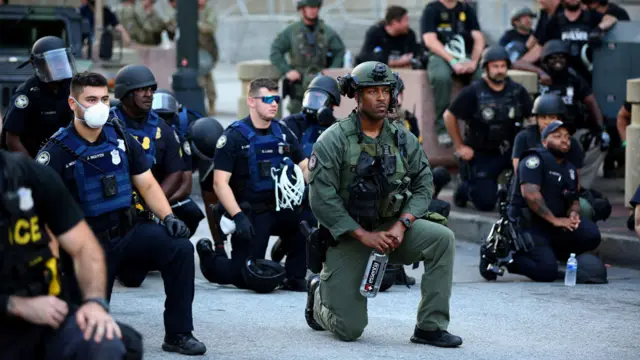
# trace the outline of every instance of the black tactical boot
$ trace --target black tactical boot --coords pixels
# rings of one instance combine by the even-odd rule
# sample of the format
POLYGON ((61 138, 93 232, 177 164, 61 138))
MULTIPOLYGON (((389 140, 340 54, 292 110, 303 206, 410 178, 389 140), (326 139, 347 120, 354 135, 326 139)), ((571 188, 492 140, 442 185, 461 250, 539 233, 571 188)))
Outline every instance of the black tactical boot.
POLYGON ((394 284, 397 285, 404 285, 411 286, 416 284, 416 279, 413 277, 408 276, 405 271, 404 267, 402 267, 396 274, 396 278, 394 284))
POLYGON ((307 291, 307 281, 303 278, 286 278, 283 282, 281 289, 290 291, 303 292, 307 291))
POLYGON ((285 256, 287 252, 282 240, 278 239, 274 244, 271 251, 271 255, 272 261, 280 263, 285 256))
POLYGON ((482 245, 480 248, 480 256, 479 271, 482 277, 489 281, 495 281, 497 278, 497 274, 489 269, 488 268, 491 263, 490 259, 486 256, 486 245, 482 245))
POLYGON ((307 302, 305 310, 305 318, 307 323, 309 327, 317 331, 322 331, 325 329, 317 323, 314 318, 314 307, 315 291, 319 286, 321 281, 319 275, 313 275, 308 279, 307 284, 307 302))
POLYGON ((173 352, 182 354, 187 355, 203 355, 206 351, 206 346, 201 342, 194 337, 190 331, 189 333, 171 334, 173 335, 166 334, 164 340, 162 347, 163 350, 167 352, 173 352))
POLYGON ((208 281, 214 283, 218 283, 213 273, 213 266, 206 266, 211 264, 218 255, 216 251, 214 251, 212 243, 209 239, 203 238, 197 242, 196 246, 196 250, 200 259, 199 263, 200 269, 203 275, 208 281))
POLYGON ((460 184, 455 191, 453 197, 454 204, 459 207, 464 208, 467 206, 468 198, 468 191, 467 187, 463 184, 460 184))
POLYGON ((439 330, 428 331, 422 330, 415 326, 414 334, 411 338, 410 341, 414 343, 422 344, 426 344, 439 347, 448 347, 448 348, 460 346, 463 342, 462 338, 458 336, 449 333, 445 330, 439 330))

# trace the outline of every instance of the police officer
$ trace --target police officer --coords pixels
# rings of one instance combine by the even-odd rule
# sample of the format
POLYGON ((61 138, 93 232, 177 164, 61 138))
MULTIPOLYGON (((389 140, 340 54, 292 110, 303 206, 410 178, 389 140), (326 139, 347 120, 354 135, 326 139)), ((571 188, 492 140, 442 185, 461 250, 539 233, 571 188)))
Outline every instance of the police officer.
POLYGON ((301 204, 305 181, 308 161, 294 134, 286 128, 281 127, 277 121, 273 121, 281 98, 277 94, 278 86, 275 81, 264 78, 257 78, 250 83, 248 97, 250 115, 246 118, 235 122, 227 128, 217 142, 214 160, 214 190, 229 219, 235 223, 235 230, 231 238, 232 247, 231 260, 214 254, 209 241, 199 241, 196 248, 200 257, 201 269, 208 280, 222 284, 233 284, 240 288, 256 289, 251 287, 252 274, 247 274, 247 265, 254 261, 264 259, 270 235, 279 236, 285 243, 290 242, 286 266, 287 281, 284 288, 304 291, 306 274, 305 243, 297 236, 299 219, 298 209, 301 204), (291 172, 297 166, 301 172, 296 172, 295 181, 285 176, 284 163, 291 172), (296 199, 288 198, 285 189, 293 187, 293 183, 301 184, 295 190, 296 199), (289 207, 283 205, 282 199, 292 200, 289 207))
POLYGON ((175 132, 152 108, 153 98, 157 85, 155 78, 151 71, 145 65, 127 65, 118 71, 115 78, 115 96, 121 103, 118 107, 111 107, 111 116, 121 120, 125 129, 135 137, 145 151, 148 165, 152 170, 153 175, 160 184, 167 198, 170 199, 180 187, 184 165, 180 155, 181 144, 179 138, 175 132))
MULTIPOLYGON (((591 48, 600 46, 604 32, 611 28, 617 22, 616 18, 610 15, 603 14, 583 8, 580 0, 562 0, 563 7, 559 10, 551 17, 541 33, 536 35, 536 39, 539 46, 543 46, 550 40, 557 39, 566 42, 569 48, 569 64, 577 73, 580 76, 590 84, 592 80, 590 66, 591 48)), ((528 63, 533 63, 538 60, 538 57, 527 58, 528 63)))
POLYGON ((461 165, 462 181, 454 195, 454 203, 464 208, 469 198, 478 210, 485 211, 493 210, 497 201, 497 182, 499 175, 511 165, 509 160, 513 141, 521 123, 530 116, 532 104, 526 88, 507 77, 507 71, 511 63, 505 49, 499 46, 493 46, 484 51, 482 61, 483 77, 462 90, 444 114, 447 128, 456 148, 456 155, 463 161, 461 165), (459 119, 466 122, 466 135, 463 143, 458 123, 459 119))
POLYGON ((455 246, 453 233, 444 226, 422 219, 427 212, 433 188, 431 172, 427 158, 417 139, 402 127, 387 121, 388 109, 394 105, 393 92, 396 80, 389 67, 380 62, 365 62, 355 67, 352 72, 340 80, 342 94, 356 100, 357 108, 347 117, 326 130, 315 145, 309 161, 310 177, 310 205, 320 224, 327 229, 336 243, 334 247, 329 247, 321 274, 310 278, 305 318, 312 329, 330 331, 344 341, 353 341, 360 337, 367 324, 367 300, 358 292, 371 250, 389 254, 391 263, 410 264, 423 259, 428 270, 422 277, 422 299, 418 312, 418 321, 411 342, 454 348, 462 343, 462 339, 447 332, 449 317, 449 306, 455 246))
POLYGON ((559 40, 550 40, 543 46, 541 58, 541 68, 533 66, 519 68, 526 70, 531 69, 539 73, 540 77, 539 90, 541 94, 553 93, 561 97, 567 108, 567 113, 564 121, 573 135, 580 143, 585 155, 584 168, 581 175, 581 186, 590 189, 604 160, 610 143, 610 137, 605 127, 603 117, 590 86, 568 66, 570 58, 567 44, 559 40))
POLYGON ((476 13, 467 2, 456 0, 435 0, 429 2, 425 7, 420 22, 422 38, 425 45, 430 52, 427 68, 428 78, 433 90, 435 113, 436 117, 435 128, 439 144, 443 146, 452 146, 452 141, 447 133, 443 115, 449 105, 453 83, 453 77, 460 77, 467 82, 469 78, 479 79, 483 73, 480 64, 482 52, 485 47, 485 40, 480 28, 476 13))
POLYGON ((569 131, 562 122, 556 120, 547 125, 541 135, 544 148, 533 148, 524 153, 518 166, 515 189, 511 195, 509 207, 509 216, 521 226, 532 237, 535 247, 527 253, 515 253, 513 263, 507 266, 509 272, 524 275, 535 281, 550 282, 556 280, 558 273, 557 260, 567 260, 570 253, 580 254, 596 249, 601 240, 600 232, 594 223, 580 216, 580 204, 577 198, 578 185, 577 168, 565 159, 571 145, 569 131))
POLYGON ((166 308, 164 315, 165 331, 163 350, 193 355, 206 353, 206 346, 193 337, 192 304, 194 293, 194 265, 193 246, 188 239, 189 231, 185 224, 175 216, 161 188, 151 173, 148 159, 141 145, 133 137, 122 130, 118 121, 106 122, 109 116, 107 80, 101 75, 93 73, 81 73, 72 78, 69 105, 75 113, 75 120, 69 127, 60 129, 41 150, 37 157, 39 163, 50 167, 59 174, 87 217, 87 221, 100 240, 107 254, 107 297, 109 299, 116 275, 122 266, 160 271, 165 284, 166 308), (148 207, 164 226, 148 220, 143 220, 136 216, 132 200, 132 190, 137 191, 148 207))
POLYGON ((271 62, 286 78, 283 93, 290 98, 288 107, 289 113, 294 114, 300 112, 305 90, 316 75, 326 68, 343 68, 343 59, 346 51, 343 41, 335 31, 317 17, 323 0, 297 0, 297 9, 301 15, 301 20, 290 25, 277 35, 271 46, 270 58, 271 62), (289 56, 289 64, 285 58, 287 52, 289 56))
POLYGON ((152 110, 156 112, 167 124, 174 128, 180 142, 180 152, 184 165, 180 184, 178 189, 168 200, 172 207, 173 211, 188 227, 191 234, 194 234, 200 222, 205 217, 197 204, 190 197, 192 189, 192 151, 189 142, 184 138, 176 128, 179 124, 178 111, 178 104, 175 98, 170 94, 166 92, 161 93, 157 92, 153 96, 152 110))
POLYGON ((213 238, 216 253, 223 256, 227 256, 224 246, 224 240, 227 238, 221 232, 219 228, 220 216, 217 211, 218 199, 213 188, 213 177, 214 165, 213 160, 215 153, 217 142, 224 130, 221 124, 213 117, 207 117, 196 120, 190 128, 191 148, 193 154, 192 159, 198 158, 198 174, 200 186, 209 228, 213 238))
POLYGON ((106 268, 103 254, 95 237, 85 222, 81 211, 56 174, 50 170, 21 155, 0 151, 0 190, 3 200, 0 204, 1 219, 0 274, 0 348, 3 358, 12 359, 54 358, 64 354, 76 358, 92 358, 98 354, 106 359, 122 359, 125 351, 120 328, 109 314, 109 307, 105 300, 105 286, 106 268), (78 280, 84 295, 81 307, 77 308, 65 301, 59 266, 48 230, 55 235, 63 250, 70 254, 78 270, 78 280))
POLYGON ((144 45, 159 45, 162 41, 161 33, 165 30, 166 26, 165 22, 154 7, 156 0, 143 0, 137 3, 133 0, 123 0, 119 5, 115 7, 115 14, 121 25, 126 29, 130 36, 136 43, 144 45))
POLYGON ((603 14, 607 14, 615 17, 619 21, 631 21, 628 12, 623 8, 618 5, 607 0, 582 0, 582 3, 588 6, 592 11, 596 11, 603 14))
POLYGON ((510 56, 511 61, 514 62, 524 55, 527 50, 527 42, 532 33, 532 22, 536 15, 530 8, 525 6, 526 7, 517 8, 513 10, 510 18, 512 27, 503 34, 499 40, 499 45, 504 46, 510 56))
POLYGON ((43 143, 59 128, 67 125, 74 117, 67 104, 69 93, 69 81, 76 71, 75 61, 71 50, 62 39, 52 36, 45 36, 36 41, 31 49, 30 59, 17 68, 21 68, 29 64, 33 67, 35 74, 18 87, 4 119, 3 143, 9 151, 22 152, 34 158, 43 143))

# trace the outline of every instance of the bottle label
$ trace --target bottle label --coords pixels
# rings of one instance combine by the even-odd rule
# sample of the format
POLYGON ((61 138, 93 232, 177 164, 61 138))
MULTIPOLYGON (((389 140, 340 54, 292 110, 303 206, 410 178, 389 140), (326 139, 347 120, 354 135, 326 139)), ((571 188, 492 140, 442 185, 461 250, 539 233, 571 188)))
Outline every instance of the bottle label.
POLYGON ((378 277, 381 264, 380 262, 374 260, 371 265, 371 267, 369 273, 367 277, 367 281, 364 287, 365 291, 373 291, 376 281, 377 277, 378 277))
POLYGON ((577 265, 573 264, 567 264, 567 270, 572 271, 576 271, 577 269, 577 265))

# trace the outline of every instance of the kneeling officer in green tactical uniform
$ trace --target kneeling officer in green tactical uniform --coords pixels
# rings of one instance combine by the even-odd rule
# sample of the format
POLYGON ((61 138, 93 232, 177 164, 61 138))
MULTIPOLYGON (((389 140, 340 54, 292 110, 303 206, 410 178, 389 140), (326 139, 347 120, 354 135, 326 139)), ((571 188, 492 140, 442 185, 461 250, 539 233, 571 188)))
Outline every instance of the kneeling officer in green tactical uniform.
POLYGON ((446 227, 424 219, 429 218, 428 209, 433 190, 432 175, 428 160, 416 137, 401 126, 391 123, 387 118, 389 109, 395 102, 392 94, 397 81, 389 67, 380 62, 365 62, 354 68, 351 74, 339 79, 342 94, 356 99, 357 109, 347 118, 337 122, 324 132, 315 144, 309 161, 310 177, 310 205, 321 226, 327 229, 335 240, 333 246, 328 248, 321 273, 309 279, 307 305, 304 313, 308 324, 313 330, 329 330, 345 341, 353 341, 360 337, 368 323, 366 298, 361 295, 359 289, 371 250, 390 255, 390 263, 412 264, 423 259, 425 270, 421 286, 422 298, 418 311, 418 323, 411 338, 412 342, 445 347, 455 347, 462 344, 462 339, 447 332, 453 265, 455 253, 454 234, 446 227))

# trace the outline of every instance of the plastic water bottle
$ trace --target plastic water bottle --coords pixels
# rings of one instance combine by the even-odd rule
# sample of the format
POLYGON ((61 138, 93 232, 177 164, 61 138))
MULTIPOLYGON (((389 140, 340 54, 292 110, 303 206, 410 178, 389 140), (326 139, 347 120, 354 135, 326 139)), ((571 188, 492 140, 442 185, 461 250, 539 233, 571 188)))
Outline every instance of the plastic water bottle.
POLYGON ((371 252, 364 274, 360 289, 360 293, 365 297, 372 298, 376 296, 380 288, 384 275, 388 261, 388 255, 384 254, 380 254, 375 250, 371 252))
POLYGON ((344 67, 347 68, 352 68, 352 54, 350 50, 348 50, 345 52, 344 59, 344 67))
POLYGON ((565 286, 575 286, 576 284, 578 264, 575 253, 571 253, 567 263, 565 275, 565 286))

